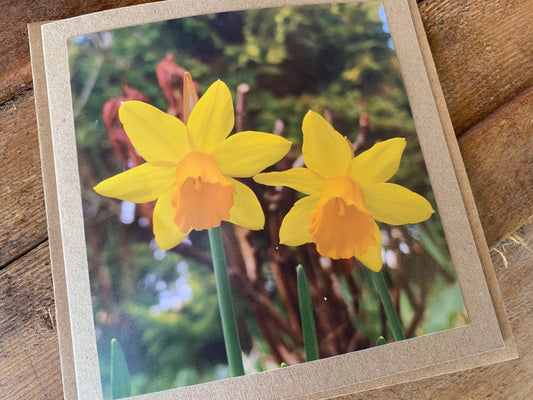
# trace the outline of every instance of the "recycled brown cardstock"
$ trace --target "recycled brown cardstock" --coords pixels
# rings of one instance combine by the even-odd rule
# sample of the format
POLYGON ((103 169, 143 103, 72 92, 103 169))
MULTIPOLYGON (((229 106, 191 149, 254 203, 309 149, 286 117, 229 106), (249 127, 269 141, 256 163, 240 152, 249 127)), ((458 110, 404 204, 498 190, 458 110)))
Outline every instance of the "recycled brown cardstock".
MULTIPOLYGON (((518 357, 463 163, 415 0, 382 0, 408 95, 418 135, 470 322, 464 326, 391 344, 282 369, 135 397, 139 399, 236 399, 322 399, 359 392, 503 361, 518 357)), ((336 1, 312 0, 169 0, 159 2, 105 11, 60 21, 31 24, 29 28, 36 105, 46 205, 63 382, 65 399, 102 399, 88 274, 86 247, 83 235, 83 221, 66 39, 90 33, 170 19, 218 12, 295 5, 332 3, 336 1)))

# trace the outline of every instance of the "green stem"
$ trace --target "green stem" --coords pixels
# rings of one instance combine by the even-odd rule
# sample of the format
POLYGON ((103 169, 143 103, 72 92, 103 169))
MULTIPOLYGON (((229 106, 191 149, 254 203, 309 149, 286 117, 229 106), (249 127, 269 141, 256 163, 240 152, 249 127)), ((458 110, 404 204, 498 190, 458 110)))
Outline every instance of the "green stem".
POLYGON ((301 264, 297 266, 297 278, 298 296, 304 341, 304 345, 306 354, 306 360, 309 361, 319 360, 319 355, 318 344, 312 305, 308 284, 305 272, 301 264))
POLYGON ((224 339, 229 366, 233 377, 245 375, 242 361, 241 350, 230 284, 227 269, 224 247, 220 227, 216 227, 208 230, 210 244, 217 290, 224 339))
POLYGON ((374 284, 378 292, 382 302, 388 320, 395 340, 396 341, 405 340, 400 320, 393 305, 382 271, 377 272, 371 271, 372 279, 373 277, 374 284))

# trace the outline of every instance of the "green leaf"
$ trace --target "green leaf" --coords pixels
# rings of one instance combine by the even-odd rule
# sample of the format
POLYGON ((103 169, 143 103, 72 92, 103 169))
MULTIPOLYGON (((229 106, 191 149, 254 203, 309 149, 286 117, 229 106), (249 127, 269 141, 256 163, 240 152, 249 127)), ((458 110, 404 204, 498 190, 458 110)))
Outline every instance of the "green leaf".
POLYGON ((376 272, 368 270, 374 280, 374 284, 379 294, 382 303, 395 340, 396 341, 400 341, 405 339, 401 322, 392 302, 383 273, 383 270, 376 272))
POLYGON ((297 270, 297 276, 298 296, 304 341, 306 356, 307 361, 319 360, 319 352, 314 318, 310 294, 307 279, 302 265, 298 265, 297 270))
POLYGON ((112 390, 112 399, 119 399, 131 396, 131 390, 130 375, 124 353, 119 342, 114 337, 111 341, 111 370, 110 375, 112 390))
POLYGON ((383 336, 379 336, 377 339, 376 344, 376 346, 381 346, 387 344, 387 342, 383 336))
POLYGON ((446 269, 446 271, 454 271, 453 266, 450 260, 448 255, 441 249, 432 237, 432 236, 428 229, 425 229, 422 225, 422 233, 420 236, 420 241, 423 247, 434 260, 446 269))

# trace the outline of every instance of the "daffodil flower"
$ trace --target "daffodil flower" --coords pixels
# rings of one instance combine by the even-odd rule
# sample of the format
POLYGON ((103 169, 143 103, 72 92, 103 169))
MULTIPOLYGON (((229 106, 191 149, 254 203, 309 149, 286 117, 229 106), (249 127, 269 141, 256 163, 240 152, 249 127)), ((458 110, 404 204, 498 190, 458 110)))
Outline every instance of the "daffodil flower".
POLYGON ((421 222, 429 218, 434 211, 428 201, 421 196, 399 185, 386 182, 397 172, 406 141, 402 138, 395 138, 378 143, 354 159, 352 144, 317 113, 309 110, 303 121, 303 157, 306 168, 295 168, 281 172, 262 173, 254 177, 255 182, 275 186, 288 186, 306 195, 295 203, 282 222, 279 234, 281 243, 291 246, 312 242, 316 243, 318 254, 336 259, 356 257, 371 270, 378 271, 382 268, 381 248, 382 240, 380 231, 375 221, 396 225, 421 222))
POLYGON ((102 195, 136 203, 143 203, 157 200, 153 214, 153 228, 156 242, 162 250, 168 250, 180 243, 192 230, 203 230, 219 226, 222 221, 228 221, 253 230, 263 229, 265 219, 260 203, 251 189, 234 178, 251 177, 281 159, 290 149, 290 141, 275 135, 261 132, 247 131, 229 135, 234 125, 234 111, 230 90, 221 80, 211 85, 191 111, 186 126, 182 121, 144 102, 130 101, 122 103, 119 112, 119 117, 130 140, 139 154, 145 159, 146 163, 109 178, 98 184, 93 190, 102 195))

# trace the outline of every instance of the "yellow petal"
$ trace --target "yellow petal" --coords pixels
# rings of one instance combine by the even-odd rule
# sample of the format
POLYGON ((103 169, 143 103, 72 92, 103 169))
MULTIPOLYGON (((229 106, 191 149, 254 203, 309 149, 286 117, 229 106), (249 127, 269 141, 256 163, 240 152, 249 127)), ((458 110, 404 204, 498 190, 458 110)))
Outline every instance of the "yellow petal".
POLYGON ((193 143, 191 143, 195 150, 210 153, 218 147, 230 133, 233 128, 234 122, 234 112, 231 94, 228 88, 222 81, 219 80, 211 85, 195 106, 190 115, 187 125, 193 143))
POLYGON ((389 183, 380 183, 363 189, 366 207, 371 213, 374 219, 378 221, 393 225, 401 225, 409 223, 416 223, 427 220, 433 214, 434 210, 428 201, 423 197, 400 185, 389 183))
POLYGON ((280 172, 276 172, 264 173, 254 176, 254 180, 258 183, 271 186, 286 186, 308 195, 321 193, 324 185, 324 178, 306 168, 294 168, 280 172))
POLYGON ((259 230, 263 229, 265 222, 265 217, 261 206, 254 192, 248 187, 242 183, 232 178, 227 178, 235 187, 234 205, 230 210, 230 217, 229 221, 237 225, 253 230, 259 230))
POLYGON ((312 242, 312 238, 309 229, 310 223, 309 214, 315 209, 320 198, 319 196, 307 196, 297 201, 283 219, 279 234, 280 238, 280 243, 290 246, 297 246, 306 243, 312 242))
POLYGON ((153 214, 153 228, 156 244, 164 251, 169 250, 176 246, 186 238, 190 231, 185 232, 181 232, 173 221, 174 215, 174 210, 170 201, 172 190, 169 190, 162 194, 159 198, 155 206, 153 214))
POLYGON ((144 203, 152 201, 161 195, 175 180, 175 168, 164 166, 156 166, 150 163, 146 163, 116 175, 101 182, 93 188, 95 191, 103 196, 110 197, 137 203, 144 203))
POLYGON ((212 154, 216 160, 221 171, 225 176, 238 177, 250 177, 260 172, 264 169, 280 160, 289 151, 291 144, 288 140, 276 135, 260 132, 246 131, 232 135, 221 144, 212 154))
POLYGON ((382 261, 381 248, 382 250, 382 236, 380 231, 377 225, 375 224, 374 236, 376 240, 376 244, 368 247, 367 252, 361 256, 356 256, 364 265, 373 271, 377 272, 381 270, 383 262, 382 261))
POLYGON ((368 150, 362 153, 351 161, 349 173, 349 176, 362 187, 364 187, 378 183, 385 182, 388 180, 397 172, 406 142, 404 138, 394 138, 376 144, 368 150))
POLYGON ((305 164, 308 168, 321 175, 328 178, 346 174, 352 158, 352 150, 350 145, 342 135, 338 132, 322 117, 313 111, 309 111, 304 118, 302 127, 303 133, 303 145, 302 150, 305 164))
POLYGON ((183 123, 178 119, 146 103, 138 101, 123 102, 119 110, 119 117, 131 142, 139 154, 147 161, 165 161, 178 162, 189 150, 189 145, 187 135, 187 129, 183 123))

